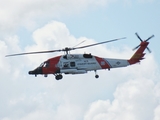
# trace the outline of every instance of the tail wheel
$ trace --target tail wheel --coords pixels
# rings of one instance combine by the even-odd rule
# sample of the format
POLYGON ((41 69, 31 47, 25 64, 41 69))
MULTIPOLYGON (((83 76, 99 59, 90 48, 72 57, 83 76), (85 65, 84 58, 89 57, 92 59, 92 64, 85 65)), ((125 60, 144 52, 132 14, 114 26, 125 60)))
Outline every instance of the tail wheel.
POLYGON ((95 78, 99 78, 99 75, 95 75, 95 78))
POLYGON ((59 80, 63 78, 64 77, 60 74, 58 75, 56 75, 55 78, 57 80, 59 80))
POLYGON ((97 71, 95 69, 95 78, 99 78, 99 75, 97 75, 97 71))

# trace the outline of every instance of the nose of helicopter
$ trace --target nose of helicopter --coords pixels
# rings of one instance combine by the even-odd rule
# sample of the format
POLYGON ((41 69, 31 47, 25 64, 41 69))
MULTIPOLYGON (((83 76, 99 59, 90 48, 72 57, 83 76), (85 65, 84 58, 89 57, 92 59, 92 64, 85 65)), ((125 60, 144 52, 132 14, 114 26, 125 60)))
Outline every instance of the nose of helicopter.
POLYGON ((33 75, 42 74, 42 67, 39 67, 35 69, 36 70, 30 71, 27 73, 33 75))

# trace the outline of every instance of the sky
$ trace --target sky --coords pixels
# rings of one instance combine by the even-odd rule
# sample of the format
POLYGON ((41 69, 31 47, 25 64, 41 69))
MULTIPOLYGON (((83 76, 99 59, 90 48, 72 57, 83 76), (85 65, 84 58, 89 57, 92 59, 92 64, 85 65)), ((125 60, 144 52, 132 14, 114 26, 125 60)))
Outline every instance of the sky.
POLYGON ((75 120, 146 120, 160 120, 160 73, 160 59, 158 45, 160 37, 159 33, 160 29, 160 1, 156 0, 75 0, 25 0, 21 1, 17 0, 0 0, 0 75, 0 119, 3 120, 60 120, 64 119, 75 120), (111 71, 105 70, 98 71, 99 78, 95 79, 95 74, 93 71, 86 74, 78 75, 64 75, 62 81, 56 81, 54 75, 50 75, 46 78, 40 75, 36 77, 28 75, 28 71, 32 70, 38 66, 44 61, 48 59, 65 53, 58 53, 20 56, 14 57, 5 57, 5 55, 10 54, 23 52, 60 49, 67 47, 72 47, 85 40, 81 45, 85 45, 123 37, 128 37, 123 40, 84 49, 74 51, 70 52, 79 54, 86 53, 91 53, 94 55, 106 58, 112 58, 129 59, 134 53, 133 48, 140 44, 140 40, 135 36, 136 31, 144 41, 153 34, 156 36, 150 40, 149 47, 153 53, 146 52, 145 59, 141 63, 123 68, 111 69, 111 71))

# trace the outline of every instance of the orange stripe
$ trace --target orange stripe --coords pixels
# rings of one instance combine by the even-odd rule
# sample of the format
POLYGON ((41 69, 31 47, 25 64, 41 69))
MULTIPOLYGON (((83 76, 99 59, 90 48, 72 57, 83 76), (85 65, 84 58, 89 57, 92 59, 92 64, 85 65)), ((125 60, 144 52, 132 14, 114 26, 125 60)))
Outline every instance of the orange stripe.
POLYGON ((95 56, 95 58, 103 70, 104 69, 109 69, 110 67, 108 63, 107 64, 106 60, 103 59, 105 58, 102 58, 95 56))

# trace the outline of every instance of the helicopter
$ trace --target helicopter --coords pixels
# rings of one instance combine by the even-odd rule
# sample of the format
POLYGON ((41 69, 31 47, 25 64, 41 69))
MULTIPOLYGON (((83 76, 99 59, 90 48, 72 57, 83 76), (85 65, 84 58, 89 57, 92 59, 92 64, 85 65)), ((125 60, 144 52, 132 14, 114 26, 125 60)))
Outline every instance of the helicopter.
POLYGON ((96 56, 89 54, 83 53, 85 54, 70 54, 70 51, 78 49, 81 49, 98 45, 111 42, 120 40, 126 38, 120 38, 106 41, 93 44, 91 44, 79 47, 75 47, 71 48, 67 47, 63 49, 53 50, 46 51, 30 52, 15 54, 6 55, 6 57, 22 55, 35 54, 47 53, 60 52, 65 52, 65 54, 51 58, 40 64, 40 66, 35 69, 28 72, 29 75, 35 75, 36 78, 37 76, 38 75, 44 75, 44 77, 47 77, 49 73, 54 75, 56 80, 61 80, 63 77, 62 73, 63 74, 84 74, 88 72, 89 71, 94 71, 95 73, 95 78, 99 78, 99 75, 97 74, 97 70, 107 69, 109 70, 113 68, 125 67, 138 63, 142 60, 144 59, 145 52, 144 54, 145 49, 146 49, 150 52, 152 51, 147 47, 149 43, 148 41, 155 36, 153 35, 148 38, 149 39, 143 40, 142 40, 138 34, 139 33, 135 33, 135 34, 138 38, 141 41, 139 45, 134 48, 133 50, 137 50, 136 51, 130 59, 118 59, 104 58, 96 56))

